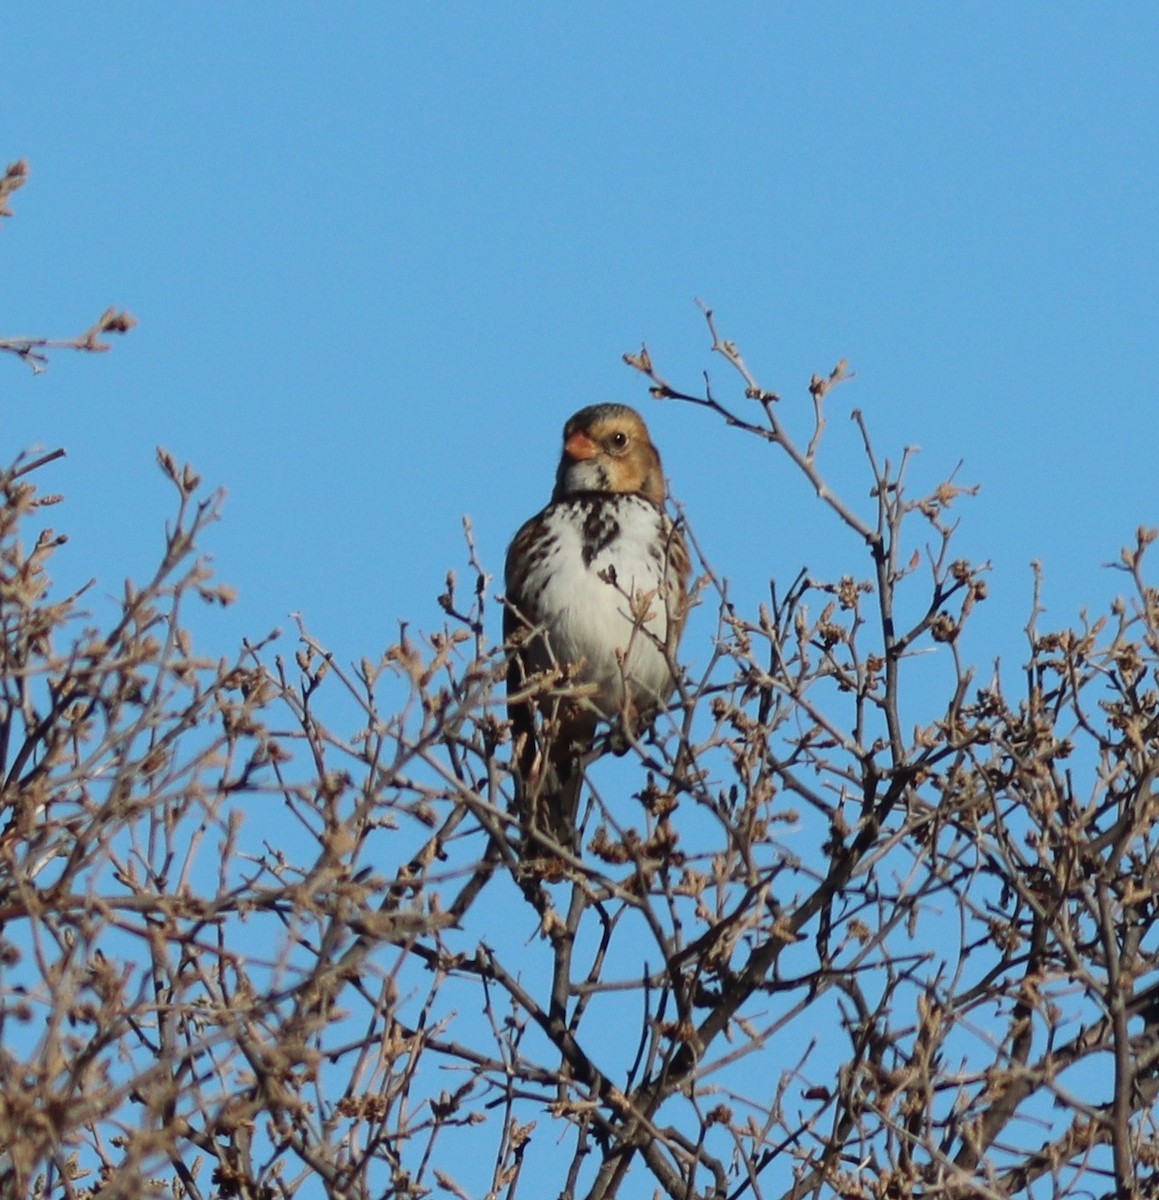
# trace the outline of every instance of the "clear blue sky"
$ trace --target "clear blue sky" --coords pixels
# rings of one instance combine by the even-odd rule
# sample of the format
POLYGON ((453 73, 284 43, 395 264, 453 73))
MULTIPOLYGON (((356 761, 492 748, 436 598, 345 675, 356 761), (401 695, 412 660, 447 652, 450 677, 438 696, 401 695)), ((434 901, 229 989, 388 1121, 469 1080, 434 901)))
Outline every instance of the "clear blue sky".
POLYGON ((922 446, 915 482, 931 485, 960 458, 983 494, 964 508, 963 552, 994 561, 993 595, 974 657, 1015 646, 1029 606, 1029 559, 1045 560, 1051 624, 1111 598, 1121 581, 1100 568, 1157 511, 1155 350, 1159 269, 1159 10, 1147 3, 1101 6, 657 4, 314 5, 287 2, 244 5, 15 4, 6 10, 4 158, 28 157, 33 172, 0 236, 0 333, 75 334, 109 303, 132 309, 141 326, 101 360, 61 356, 36 380, 17 361, 0 361, 3 456, 34 443, 70 452, 43 480, 69 497, 53 521, 73 536, 60 562, 66 584, 99 573, 108 593, 153 561, 169 497, 152 457, 160 443, 229 491, 226 519, 209 541, 221 574, 241 590, 235 610, 196 615, 203 637, 220 650, 302 612, 315 633, 349 659, 382 650, 403 618, 432 627, 446 567, 463 563, 460 516, 472 516, 486 562, 498 574, 510 532, 547 499, 562 421, 578 406, 614 398, 641 406, 703 544, 746 602, 760 598, 769 574, 862 572, 861 550, 830 521, 782 459, 693 410, 653 402, 619 356, 645 341, 672 382, 693 385, 708 365, 723 396, 732 386, 722 362, 710 363, 696 295, 709 301, 766 386, 784 393, 787 419, 805 428, 808 376, 848 356, 858 380, 832 396, 829 471, 851 498, 869 504, 848 410, 863 409, 882 453, 922 446))

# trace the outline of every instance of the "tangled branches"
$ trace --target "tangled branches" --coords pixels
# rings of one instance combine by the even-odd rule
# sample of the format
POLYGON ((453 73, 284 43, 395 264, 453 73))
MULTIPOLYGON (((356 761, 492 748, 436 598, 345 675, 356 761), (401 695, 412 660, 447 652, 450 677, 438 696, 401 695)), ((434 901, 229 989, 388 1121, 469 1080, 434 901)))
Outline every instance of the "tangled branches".
POLYGON ((870 511, 828 487, 821 465, 827 396, 846 368, 812 381, 812 428, 801 442, 707 313, 714 346, 742 381, 737 405, 669 386, 644 351, 629 358, 660 398, 697 405, 788 459, 834 519, 857 532, 867 556, 836 581, 801 576, 753 614, 738 613, 707 571, 701 596, 721 596, 711 656, 647 740, 591 769, 582 851, 529 858, 510 804, 509 743, 490 581, 469 540, 470 585, 448 577, 442 629, 346 668, 301 628, 292 655, 270 638, 223 662, 197 655, 184 612, 190 602, 229 603, 196 554, 197 541, 217 510, 192 471, 161 455, 177 507, 154 578, 127 589, 104 625, 81 613, 82 596, 54 597, 46 574, 56 535, 21 536, 45 511, 26 462, 0 476, 0 917, 0 1175, 6 1194, 48 1196, 616 1196, 653 1192, 675 1198, 1145 1196, 1154 1188, 1159 991, 1155 978, 1159 594, 1145 582, 1146 530, 1121 557, 1129 594, 1103 619, 1047 632, 1035 607, 1018 687, 976 682, 960 637, 986 592, 986 569, 955 557, 949 508, 964 490, 951 481, 911 498, 906 469, 878 459, 862 419, 870 511), (944 668, 940 694, 914 675, 917 651, 934 651, 944 668), (929 552, 906 556, 918 528, 929 552))

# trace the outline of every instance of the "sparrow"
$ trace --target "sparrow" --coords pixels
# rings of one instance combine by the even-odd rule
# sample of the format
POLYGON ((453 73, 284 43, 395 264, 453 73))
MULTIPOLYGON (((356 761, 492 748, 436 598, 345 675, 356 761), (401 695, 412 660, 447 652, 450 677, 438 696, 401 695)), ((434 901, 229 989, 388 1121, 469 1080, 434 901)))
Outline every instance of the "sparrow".
POLYGON ((665 511, 665 483, 660 458, 641 415, 621 404, 599 404, 579 410, 563 427, 563 449, 550 504, 520 528, 506 553, 504 637, 509 650, 508 711, 514 740, 518 809, 521 819, 568 850, 576 847, 576 817, 585 759, 593 749, 600 721, 611 724, 621 754, 626 747, 625 732, 635 737, 646 731, 675 688, 675 655, 689 605, 690 558, 681 532, 665 511))

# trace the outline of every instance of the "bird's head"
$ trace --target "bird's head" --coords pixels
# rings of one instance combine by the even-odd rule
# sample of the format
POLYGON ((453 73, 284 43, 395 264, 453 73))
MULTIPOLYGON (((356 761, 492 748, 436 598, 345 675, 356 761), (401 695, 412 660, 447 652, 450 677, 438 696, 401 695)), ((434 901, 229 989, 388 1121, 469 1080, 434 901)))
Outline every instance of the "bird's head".
POLYGON ((601 492, 639 494, 661 506, 665 500, 665 487, 659 454, 652 442, 644 421, 634 409, 621 404, 600 404, 583 409, 569 419, 563 430, 563 451, 552 499, 556 501, 578 492, 601 492))

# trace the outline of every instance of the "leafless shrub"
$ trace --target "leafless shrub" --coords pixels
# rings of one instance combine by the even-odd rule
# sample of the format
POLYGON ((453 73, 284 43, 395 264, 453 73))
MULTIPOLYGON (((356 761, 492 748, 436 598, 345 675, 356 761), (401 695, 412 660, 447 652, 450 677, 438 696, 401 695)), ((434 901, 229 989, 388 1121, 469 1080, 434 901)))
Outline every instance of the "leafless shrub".
POLYGON ((1045 631, 1036 596, 1016 684, 974 677, 961 636, 986 592, 985 567, 954 556, 950 508, 966 489, 952 482, 910 497, 907 460, 882 461, 859 415, 871 502, 837 495, 822 470, 826 400, 846 368, 813 379, 804 440, 707 314, 713 345, 741 381, 736 403, 666 383, 645 350, 628 358, 660 399, 696 404, 789 460, 836 521, 858 532, 867 556, 840 578, 782 580, 756 614, 738 613, 709 571, 701 595, 720 598, 712 653, 647 741, 593 767, 583 852, 530 857, 514 818, 492 584, 468 537, 469 579, 447 578, 441 630, 421 637, 404 627, 386 653, 346 667, 299 627, 292 653, 271 637, 222 662, 196 651, 187 607, 230 602, 197 555, 198 540, 218 511, 193 471, 160 454, 176 505, 154 577, 129 586, 107 620, 84 614, 85 595, 56 597, 46 574, 58 537, 41 526, 50 501, 32 483, 50 459, 18 463, 0 476, 0 919, 0 1181, 9 1196, 466 1196, 873 1197, 1148 1196, 1154 1194, 1159 1007, 1154 852, 1159 594, 1145 582, 1146 529, 1120 558, 1127 593, 1104 618, 1045 631))

